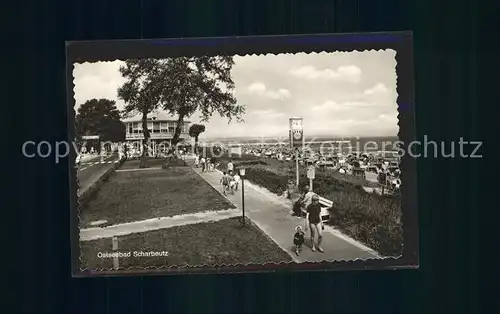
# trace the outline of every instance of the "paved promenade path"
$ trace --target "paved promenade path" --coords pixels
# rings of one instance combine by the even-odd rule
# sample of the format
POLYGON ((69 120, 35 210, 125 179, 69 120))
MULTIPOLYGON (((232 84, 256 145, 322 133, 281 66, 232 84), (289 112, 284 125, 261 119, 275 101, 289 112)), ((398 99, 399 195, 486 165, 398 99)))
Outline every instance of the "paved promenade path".
MULTIPOLYGON (((298 256, 292 253, 293 243, 293 236, 296 225, 304 226, 305 222, 304 218, 295 217, 291 215, 291 204, 288 204, 282 199, 276 195, 245 180, 245 208, 246 216, 250 219, 284 250, 290 254, 296 262, 314 262, 380 258, 376 252, 352 239, 346 236, 329 226, 325 226, 322 246, 325 252, 323 253, 312 251, 309 246, 308 233, 306 235, 306 244, 303 248, 302 253, 298 256)), ((222 174, 219 170, 208 172, 201 172, 200 168, 194 168, 199 175, 220 192, 222 192, 220 181, 222 174)), ((228 194, 227 198, 239 209, 242 210, 242 198, 241 191, 236 191, 234 195, 228 194)))

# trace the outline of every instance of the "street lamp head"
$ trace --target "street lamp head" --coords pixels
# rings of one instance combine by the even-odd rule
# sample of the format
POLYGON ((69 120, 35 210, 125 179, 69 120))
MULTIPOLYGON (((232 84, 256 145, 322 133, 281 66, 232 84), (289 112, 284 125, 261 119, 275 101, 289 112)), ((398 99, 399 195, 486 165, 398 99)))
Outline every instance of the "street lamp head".
POLYGON ((243 176, 241 177, 245 176, 245 168, 239 168, 239 172, 240 176, 243 176))

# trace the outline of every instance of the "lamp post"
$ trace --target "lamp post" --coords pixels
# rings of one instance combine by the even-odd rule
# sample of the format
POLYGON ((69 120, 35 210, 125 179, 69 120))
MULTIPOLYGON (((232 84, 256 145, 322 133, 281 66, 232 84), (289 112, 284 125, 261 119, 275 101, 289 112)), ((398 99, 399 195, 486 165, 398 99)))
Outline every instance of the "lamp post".
POLYGON ((242 194, 242 210, 243 226, 245 226, 245 207, 244 190, 244 184, 245 168, 239 168, 239 173, 241 178, 242 188, 241 186, 242 194))

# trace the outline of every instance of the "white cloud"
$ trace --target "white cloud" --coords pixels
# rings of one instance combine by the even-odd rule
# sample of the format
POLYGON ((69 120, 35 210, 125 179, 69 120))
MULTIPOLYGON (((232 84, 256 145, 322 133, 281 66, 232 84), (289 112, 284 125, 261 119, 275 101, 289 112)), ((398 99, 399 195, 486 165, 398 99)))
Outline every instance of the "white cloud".
POLYGON ((256 110, 249 112, 249 114, 258 118, 259 119, 272 119, 282 117, 286 116, 285 115, 285 113, 276 111, 277 110, 270 108, 272 109, 256 110))
MULTIPOLYGON (((397 120, 396 64, 394 51, 363 51, 350 53, 344 52, 313 54, 248 55, 234 58, 235 64, 231 72, 235 87, 234 93, 238 103, 245 106, 247 112, 243 117, 245 123, 237 123, 234 119, 229 125, 227 119, 215 113, 208 122, 201 122, 197 113, 188 118, 191 122, 205 124, 207 129, 202 135, 203 138, 257 136, 288 136, 288 118, 292 116, 303 116, 305 130, 308 136, 322 135, 341 136, 387 136, 396 135, 398 130, 397 120), (349 84, 335 84, 345 81, 349 84)), ((116 101, 118 108, 123 109, 124 103, 117 98, 117 89, 124 81, 118 70, 121 61, 75 64, 74 75, 76 107, 91 98, 107 98, 116 101)))
POLYGON ((367 95, 379 94, 388 93, 389 91, 389 90, 385 85, 381 83, 378 83, 374 86, 364 91, 364 94, 367 95))
POLYGON ((319 105, 314 106, 311 108, 315 111, 322 111, 343 110, 347 110, 363 108, 367 108, 374 107, 374 104, 372 104, 365 102, 358 101, 346 102, 338 102, 330 100, 329 100, 319 105))
POLYGON ((289 70, 289 74, 295 77, 310 80, 332 80, 345 81, 353 83, 359 82, 361 78, 361 71, 358 67, 353 65, 343 66, 338 67, 337 70, 328 69, 318 70, 314 66, 304 66, 297 68, 293 68, 289 70))
POLYGON ((255 94, 259 96, 275 100, 282 100, 290 97, 291 95, 290 91, 286 89, 282 88, 281 88, 277 90, 273 90, 267 89, 265 85, 261 82, 254 82, 248 86, 248 92, 252 94, 255 94))
POLYGON ((259 82, 254 82, 248 87, 248 91, 252 93, 256 93, 258 94, 262 93, 266 91, 266 87, 263 83, 259 82))
POLYGON ((77 108, 86 101, 95 98, 103 98, 116 101, 118 108, 123 109, 123 103, 117 99, 117 88, 125 82, 118 71, 123 62, 119 61, 113 62, 105 62, 74 64, 73 77, 74 75, 74 85, 75 103, 77 108))

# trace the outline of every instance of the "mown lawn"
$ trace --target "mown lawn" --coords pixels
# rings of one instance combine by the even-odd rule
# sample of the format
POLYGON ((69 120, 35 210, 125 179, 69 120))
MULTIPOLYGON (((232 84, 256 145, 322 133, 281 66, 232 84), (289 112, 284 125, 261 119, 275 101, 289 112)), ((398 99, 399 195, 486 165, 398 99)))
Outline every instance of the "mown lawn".
MULTIPOLYGON (((147 167, 150 168, 160 168, 166 162, 166 158, 148 158, 147 161, 147 167)), ((139 168, 140 160, 138 159, 130 159, 125 162, 120 168, 121 169, 135 169, 139 168)), ((185 165, 182 159, 172 159, 171 166, 183 166, 185 165)))
POLYGON ((80 228, 90 227, 89 222, 100 220, 107 220, 107 225, 122 223, 152 218, 163 217, 206 211, 226 210, 235 206, 224 198, 205 181, 201 178, 189 167, 174 167, 167 169, 162 169, 116 172, 99 190, 94 197, 80 212, 80 228))
MULTIPOLYGON (((240 218, 233 218, 214 222, 203 223, 181 226, 118 237, 118 252, 131 252, 131 257, 124 257, 119 259, 119 268, 175 267, 208 265, 209 266, 223 265, 275 263, 292 261, 291 257, 266 236, 262 231, 249 222, 243 228, 240 218), (168 252, 168 256, 152 257, 133 257, 133 251, 150 252, 168 252)), ((112 252, 112 238, 80 242, 81 254, 81 267, 85 269, 109 269, 113 267, 113 258, 98 258, 98 252, 112 252)))

